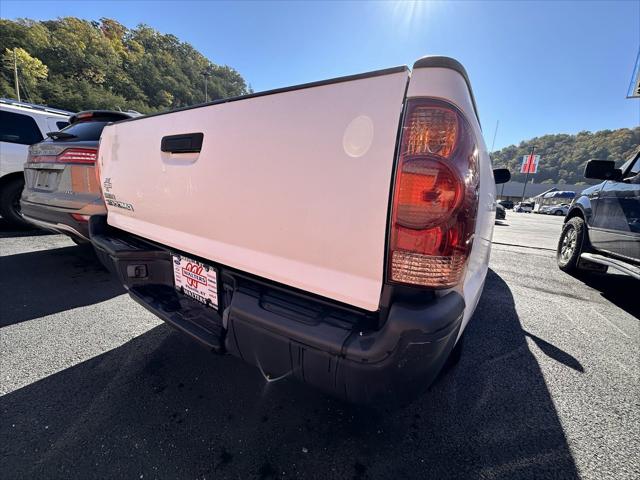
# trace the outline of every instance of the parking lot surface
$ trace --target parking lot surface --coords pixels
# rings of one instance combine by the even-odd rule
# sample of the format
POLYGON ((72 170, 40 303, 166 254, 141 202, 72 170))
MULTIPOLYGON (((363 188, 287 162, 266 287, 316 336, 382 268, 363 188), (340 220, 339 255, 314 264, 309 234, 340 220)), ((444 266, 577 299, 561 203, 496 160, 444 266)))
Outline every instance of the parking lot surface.
POLYGON ((563 218, 508 212, 506 221, 496 226, 490 269, 481 301, 466 334, 463 359, 420 398, 397 408, 372 410, 349 406, 288 380, 267 384, 259 371, 232 357, 216 356, 162 323, 127 297, 120 286, 98 264, 89 248, 78 247, 62 236, 30 231, 15 232, 0 224, 0 468, 2 479, 33 478, 242 478, 465 478, 539 478, 632 479, 640 473, 639 284, 624 276, 612 275, 576 279, 557 270, 553 251, 563 218))

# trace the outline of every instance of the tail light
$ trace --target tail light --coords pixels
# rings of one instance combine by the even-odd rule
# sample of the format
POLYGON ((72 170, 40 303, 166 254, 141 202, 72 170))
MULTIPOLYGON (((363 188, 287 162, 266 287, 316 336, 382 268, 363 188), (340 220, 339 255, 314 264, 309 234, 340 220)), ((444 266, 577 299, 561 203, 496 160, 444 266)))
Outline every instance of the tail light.
POLYGON ((419 98, 409 100, 406 107, 394 188, 391 224, 388 280, 397 283, 437 288, 448 288, 458 284, 463 274, 472 245, 478 202, 478 154, 473 133, 470 126, 460 111, 449 103, 440 100, 419 98))
POLYGON ((93 165, 97 159, 97 150, 93 148, 67 148, 60 146, 45 145, 38 145, 32 146, 29 152, 28 162, 33 163, 53 163, 76 164, 86 164, 93 165))
POLYGON ((95 180, 102 197, 104 198, 102 187, 102 184, 100 178, 100 160, 99 162, 98 157, 99 149, 96 153, 96 161, 94 167, 95 180))
POLYGON ((89 215, 77 214, 70 214, 73 219, 79 222, 85 223, 88 222, 88 221, 90 217, 89 215))

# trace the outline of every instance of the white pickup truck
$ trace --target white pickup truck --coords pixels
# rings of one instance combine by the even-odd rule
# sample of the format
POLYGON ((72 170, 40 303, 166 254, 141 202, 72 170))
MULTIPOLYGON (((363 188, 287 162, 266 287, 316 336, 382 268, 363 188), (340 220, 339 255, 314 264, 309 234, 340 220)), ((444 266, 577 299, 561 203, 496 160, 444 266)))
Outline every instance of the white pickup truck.
POLYGON ((483 139, 467 74, 458 61, 445 57, 426 57, 416 62, 411 70, 405 66, 259 93, 119 122, 103 129, 97 164, 108 214, 90 218, 91 240, 101 260, 113 270, 137 302, 215 351, 231 353, 258 367, 269 381, 291 376, 353 402, 369 402, 387 393, 395 395, 430 385, 449 357, 458 355, 461 336, 477 305, 487 272, 495 214, 495 182, 508 181, 509 171, 493 170, 483 139))

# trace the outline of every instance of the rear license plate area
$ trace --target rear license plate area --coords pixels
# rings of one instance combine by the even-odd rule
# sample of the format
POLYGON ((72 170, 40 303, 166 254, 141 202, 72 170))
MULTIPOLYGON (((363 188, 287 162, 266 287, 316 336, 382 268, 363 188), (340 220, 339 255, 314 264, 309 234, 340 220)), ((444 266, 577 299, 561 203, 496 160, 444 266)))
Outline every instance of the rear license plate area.
POLYGON ((59 172, 56 170, 39 170, 36 175, 35 188, 46 190, 53 190, 57 184, 57 180, 59 172))
POLYGON ((174 284, 177 291, 186 295, 214 309, 218 310, 217 272, 215 268, 211 266, 191 258, 182 255, 172 254, 172 258, 174 270, 174 284))

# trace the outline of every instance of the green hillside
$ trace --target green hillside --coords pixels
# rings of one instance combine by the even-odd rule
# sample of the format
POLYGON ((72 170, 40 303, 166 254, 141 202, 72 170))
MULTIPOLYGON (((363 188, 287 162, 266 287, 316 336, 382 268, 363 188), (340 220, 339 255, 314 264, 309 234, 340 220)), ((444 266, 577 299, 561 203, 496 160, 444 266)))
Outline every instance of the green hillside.
POLYGON ((583 131, 575 135, 561 134, 554 134, 546 135, 522 142, 518 145, 512 145, 495 152, 491 155, 495 167, 506 166, 512 173, 512 179, 516 181, 524 181, 525 175, 519 173, 522 156, 530 153, 532 148, 535 144, 535 153, 541 155, 538 172, 534 177, 536 183, 567 183, 574 184, 582 182, 593 183, 598 182, 588 180, 583 177, 584 166, 588 160, 596 159, 605 160, 613 160, 620 164, 624 162, 640 144, 640 126, 632 129, 627 128, 594 132, 583 131))
POLYGON ((210 100, 246 94, 249 90, 242 76, 231 67, 215 65, 190 45, 169 34, 163 34, 145 25, 140 25, 134 29, 128 29, 114 20, 105 18, 94 22, 71 17, 48 21, 35 21, 24 19, 16 21, 0 20, 0 53, 2 60, 0 67, 0 96, 16 98, 14 87, 14 48, 17 61, 22 100, 48 105, 75 111, 100 108, 113 109, 132 109, 146 113, 196 104, 204 101, 204 71, 208 72, 208 96, 210 100))
MULTIPOLYGON (((0 19, 0 97, 16 98, 14 87, 14 57, 17 62, 22 100, 76 111, 97 108, 133 110, 148 113, 196 104, 204 101, 204 72, 210 74, 206 77, 209 100, 241 95, 250 91, 242 76, 231 67, 215 65, 190 45, 169 34, 163 34, 144 24, 130 30, 113 19, 104 18, 99 21, 87 21, 72 17, 48 21, 36 21, 25 19, 14 21, 0 19)), ((514 180, 522 181, 525 176, 518 173, 522 156, 530 153, 532 144, 542 157, 535 183, 577 183, 586 181, 582 176, 585 163, 591 159, 611 159, 622 162, 640 145, 640 126, 632 129, 606 130, 593 133, 581 132, 576 135, 558 134, 547 135, 506 147, 492 154, 494 166, 506 166, 512 171, 514 180)))

